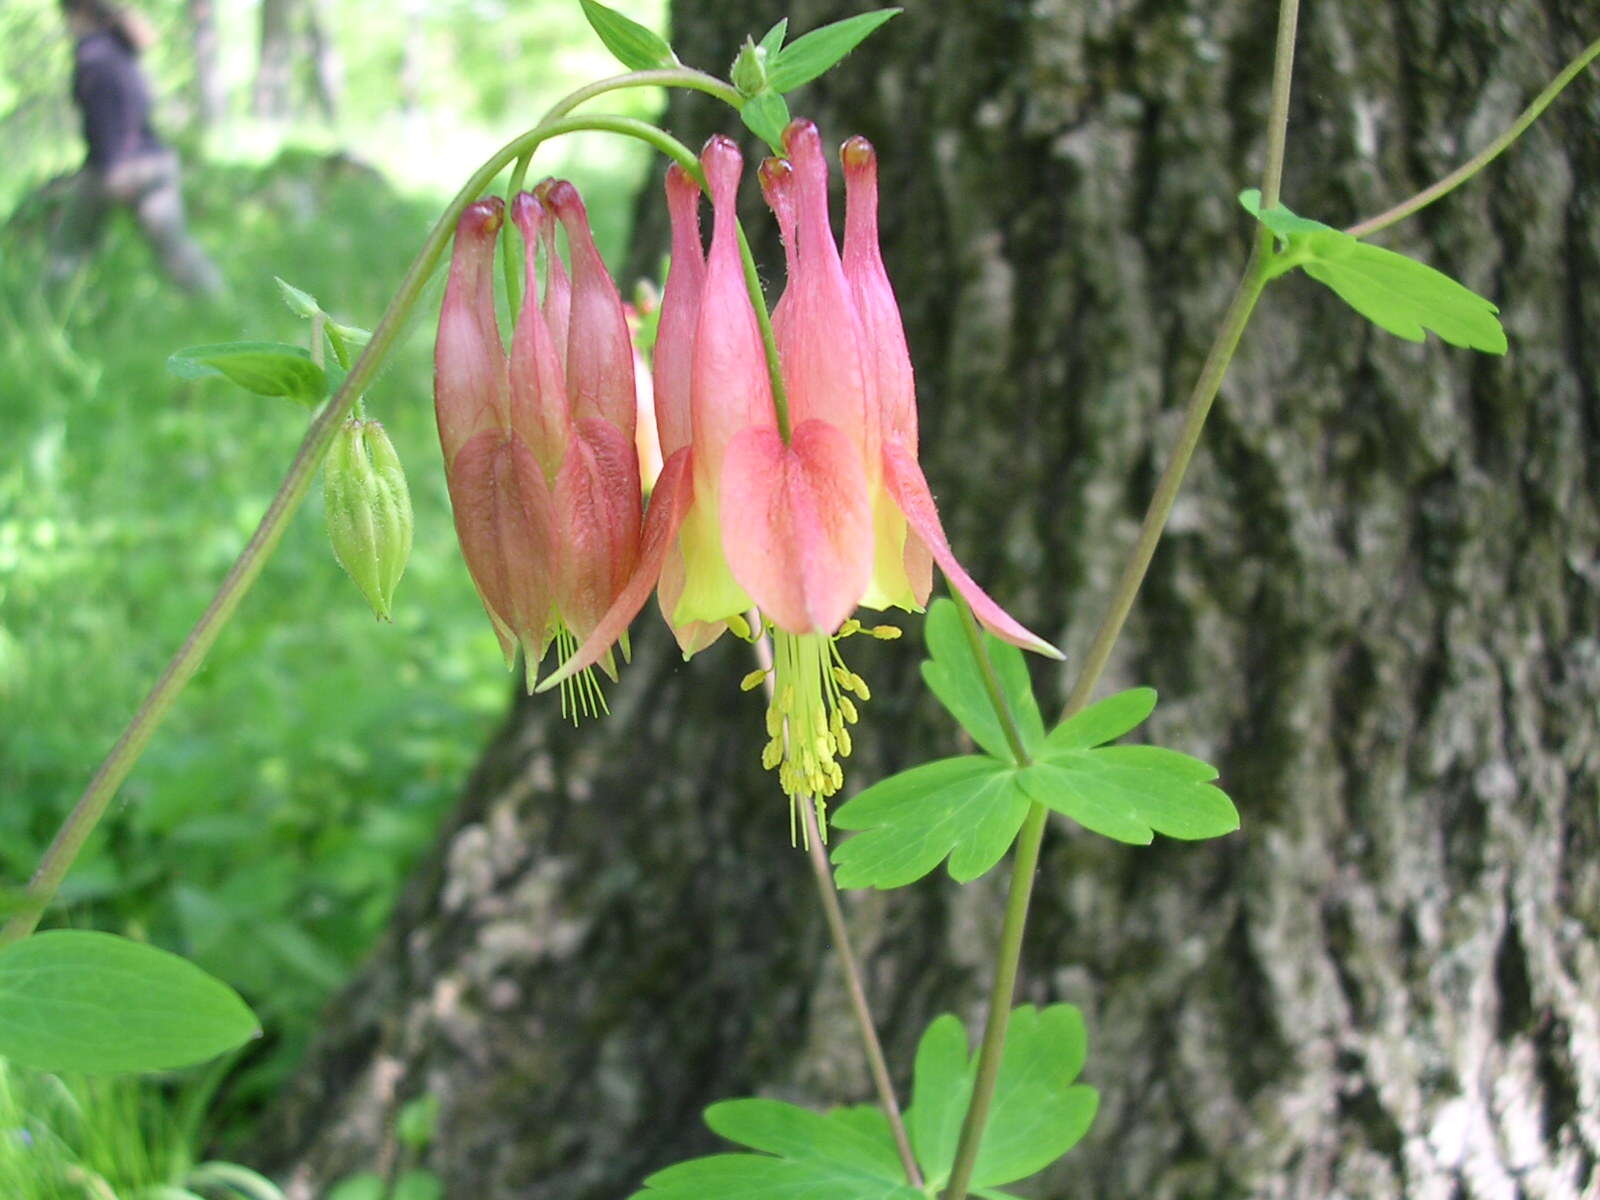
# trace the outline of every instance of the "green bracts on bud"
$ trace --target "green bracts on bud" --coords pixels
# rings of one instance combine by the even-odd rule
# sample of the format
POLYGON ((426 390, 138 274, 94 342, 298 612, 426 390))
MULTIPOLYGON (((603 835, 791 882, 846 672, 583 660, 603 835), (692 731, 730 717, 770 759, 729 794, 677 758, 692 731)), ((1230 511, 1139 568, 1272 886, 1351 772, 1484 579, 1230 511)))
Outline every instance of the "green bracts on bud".
POLYGON ((414 525, 412 508, 403 468, 382 425, 375 421, 355 419, 346 421, 334 439, 324 466, 324 494, 327 530, 336 558, 352 578, 379 619, 388 621, 394 591, 409 557, 414 525))
POLYGON ((747 37, 731 67, 730 78, 735 88, 745 97, 751 97, 762 91, 767 83, 767 50, 747 37))

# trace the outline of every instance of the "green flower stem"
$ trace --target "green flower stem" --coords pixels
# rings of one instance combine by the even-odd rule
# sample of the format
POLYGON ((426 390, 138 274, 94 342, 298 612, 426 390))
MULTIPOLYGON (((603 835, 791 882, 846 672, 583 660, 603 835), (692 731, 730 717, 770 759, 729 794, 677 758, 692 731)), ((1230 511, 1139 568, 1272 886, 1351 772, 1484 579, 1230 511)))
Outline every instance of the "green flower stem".
MULTIPOLYGON (((1203 426, 1241 337, 1268 278, 1267 268, 1271 237, 1264 228, 1254 247, 1190 396, 1182 430, 1148 508, 1137 539, 1125 563, 1109 607, 1096 632, 1066 704, 1065 717, 1082 710, 1096 686, 1133 605, 1201 435, 1203 426)), ((1027 915, 1049 810, 1033 802, 1019 832, 996 959, 996 968, 973 1088, 944 1200, 966 1200, 999 1073, 1021 955, 1027 915)), ((1276 205, 1281 184, 1298 0, 1282 0, 1268 131, 1268 161, 1264 170, 1263 206, 1276 205)), ((996 703, 995 711, 1013 747, 1021 744, 1020 731, 1007 705, 996 703)), ((963 625, 980 665, 988 663, 987 650, 970 617, 963 625)))
MULTIPOLYGON (((508 219, 504 224, 500 245, 504 284, 510 322, 514 328, 519 316, 522 294, 522 276, 520 256, 517 252, 520 244, 520 232, 513 221, 508 219)), ((523 189, 532 156, 530 152, 518 158, 513 167, 505 195, 506 212, 509 216, 516 195, 523 189)))
POLYGON ((0 932, 0 947, 29 936, 172 704, 204 661, 209 650, 260 573, 309 488, 317 468, 354 399, 367 388, 396 341, 450 241, 461 212, 489 186, 502 169, 553 136, 596 129, 640 138, 698 172, 694 155, 664 132, 632 117, 567 117, 572 107, 607 90, 644 85, 687 86, 719 94, 699 71, 642 71, 589 85, 555 105, 540 124, 507 143, 479 168, 450 202, 428 235, 365 348, 338 391, 315 415, 287 472, 255 532, 223 580, 214 597, 141 704, 51 842, 26 889, 24 901, 0 932))
MULTIPOLYGON (((817 815, 812 803, 800 803, 809 858, 824 913, 845 980, 852 1007, 882 1111, 890 1127, 907 1180, 918 1189, 924 1184, 909 1139, 865 990, 864 980, 853 949, 817 815)), ((765 674, 763 685, 770 704, 774 695, 773 656, 770 637, 764 633, 753 642, 757 659, 765 674)), ((748 617, 752 630, 762 629, 760 614, 753 612, 748 617)))
POLYGON ((751 249, 741 224, 737 230, 746 284, 758 322, 768 366, 778 429, 785 444, 791 440, 791 428, 786 386, 783 378, 778 350, 770 315, 751 249))
POLYGON ((1344 231, 1354 237, 1363 238, 1392 225, 1437 200, 1474 176, 1514 142, 1543 112, 1554 99, 1592 62, 1600 55, 1600 39, 1596 39, 1575 57, 1527 107, 1509 127, 1470 160, 1432 185, 1397 205, 1375 216, 1351 226, 1344 231))
POLYGON ((949 591, 958 611, 966 638, 974 655, 987 696, 1000 722, 1010 750, 1018 767, 1031 766, 1032 759, 1025 747, 1021 732, 985 645, 970 606, 963 595, 953 585, 949 591))

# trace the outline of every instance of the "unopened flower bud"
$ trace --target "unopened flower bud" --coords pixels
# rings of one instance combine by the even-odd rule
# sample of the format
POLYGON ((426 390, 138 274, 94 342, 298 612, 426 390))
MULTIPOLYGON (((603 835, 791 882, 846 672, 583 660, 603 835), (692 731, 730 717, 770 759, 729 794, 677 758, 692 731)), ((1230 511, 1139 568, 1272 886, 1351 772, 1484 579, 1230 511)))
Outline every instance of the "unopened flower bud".
POLYGON ((740 94, 747 97, 754 96, 767 85, 767 52, 748 36, 731 68, 731 81, 740 94))
POLYGON ((324 494, 327 530, 337 560, 348 572, 379 619, 389 621, 394 590, 406 566, 412 544, 413 512, 403 468, 381 423, 354 419, 345 422, 336 434, 324 466, 324 494))

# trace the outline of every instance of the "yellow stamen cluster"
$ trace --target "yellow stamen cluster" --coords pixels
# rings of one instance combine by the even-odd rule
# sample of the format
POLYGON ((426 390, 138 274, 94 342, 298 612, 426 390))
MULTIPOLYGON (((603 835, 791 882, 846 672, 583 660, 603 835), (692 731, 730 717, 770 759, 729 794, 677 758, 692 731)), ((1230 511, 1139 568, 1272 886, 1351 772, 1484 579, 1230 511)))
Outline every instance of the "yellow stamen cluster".
MULTIPOLYGON (((858 711, 848 692, 865 702, 871 696, 865 681, 846 667, 837 648, 837 638, 820 635, 794 635, 773 629, 774 659, 772 697, 766 716, 767 743, 762 754, 763 767, 777 770, 782 788, 791 800, 791 841, 806 837, 798 806, 803 803, 815 804, 820 829, 826 838, 826 800, 843 786, 841 759, 849 756, 853 744, 848 726, 858 721, 858 711)), ((741 682, 747 690, 762 685, 766 672, 756 671, 741 682)), ((844 628, 838 636, 849 636, 844 628)))

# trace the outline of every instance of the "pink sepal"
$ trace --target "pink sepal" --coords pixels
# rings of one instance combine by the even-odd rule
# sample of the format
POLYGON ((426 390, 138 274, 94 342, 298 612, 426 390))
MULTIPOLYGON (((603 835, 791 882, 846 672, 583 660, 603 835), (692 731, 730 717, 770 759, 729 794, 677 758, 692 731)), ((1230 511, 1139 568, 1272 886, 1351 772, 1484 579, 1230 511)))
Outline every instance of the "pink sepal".
POLYGON ((774 429, 752 428, 738 435, 728 448, 723 471, 721 521, 723 544, 730 570, 769 621, 792 634, 833 633, 852 612, 867 586, 873 562, 873 529, 866 477, 855 446, 844 433, 824 421, 812 420, 798 424, 787 447, 774 429))
POLYGON ((641 494, 638 461, 633 443, 609 422, 598 417, 576 421, 555 485, 555 508, 561 523, 561 564, 557 588, 557 607, 568 629, 582 642, 601 620, 631 576, 635 564, 641 524, 641 494))
POLYGON ((509 659, 514 648, 509 641, 519 642, 530 662, 538 662, 555 594, 556 565, 559 553, 556 512, 548 486, 532 452, 517 434, 490 431, 473 436, 459 451, 446 475, 458 539, 472 578, 509 659))
POLYGON ((955 589, 965 598, 980 622, 1003 641, 1059 660, 1065 656, 1050 643, 1027 630, 983 591, 956 559, 946 537, 925 477, 916 459, 898 439, 891 439, 884 444, 884 484, 906 518, 912 534, 919 537, 955 589))
POLYGON ((640 545, 632 574, 610 607, 570 659, 537 685, 535 691, 544 692, 584 669, 597 663, 622 635, 648 599, 693 498, 691 450, 685 447, 668 458, 658 479, 645 517, 640 545))

